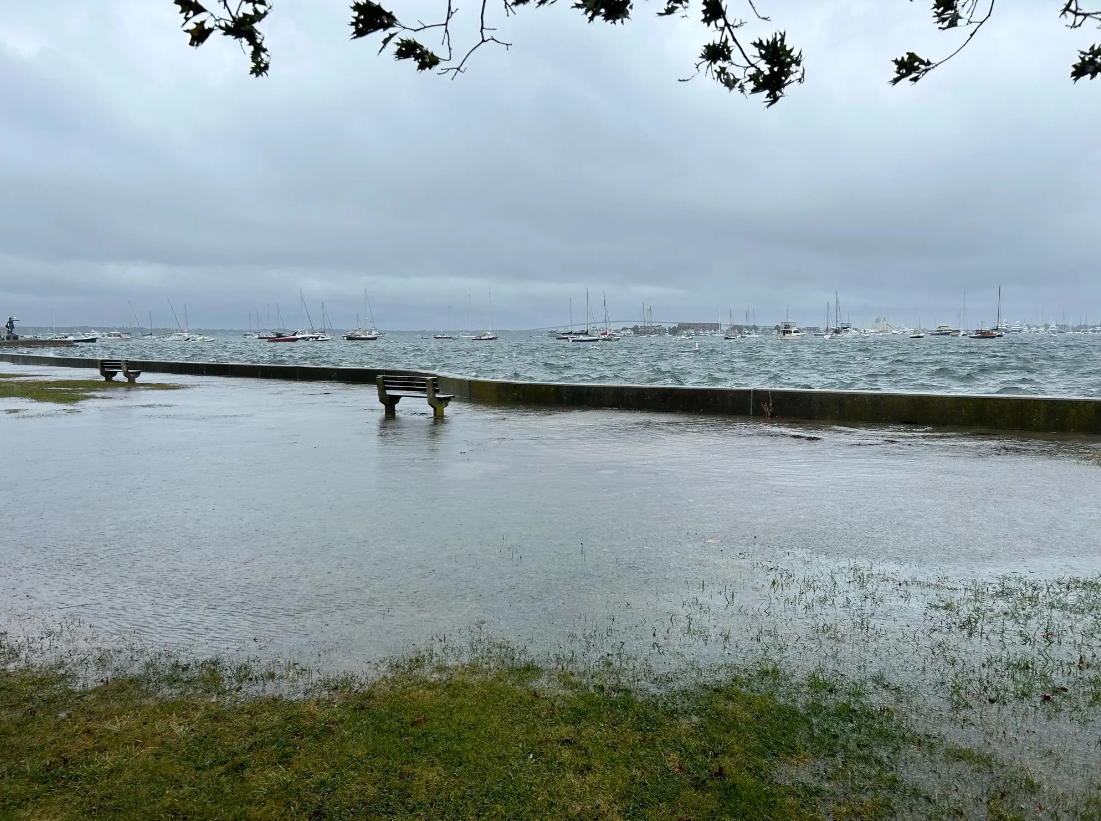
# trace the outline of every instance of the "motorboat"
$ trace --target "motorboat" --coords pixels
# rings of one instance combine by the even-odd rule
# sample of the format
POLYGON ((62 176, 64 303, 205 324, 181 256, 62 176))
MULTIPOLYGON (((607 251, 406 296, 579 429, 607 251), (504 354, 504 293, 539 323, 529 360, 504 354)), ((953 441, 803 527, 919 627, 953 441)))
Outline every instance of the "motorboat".
POLYGON ((455 338, 452 334, 444 333, 438 333, 433 335, 433 339, 442 340, 450 340, 455 338))
POLYGON ((960 337, 962 332, 958 329, 954 329, 950 326, 946 324, 939 324, 931 333, 932 336, 942 336, 946 337, 953 336, 960 337))
POLYGON ((807 335, 802 331, 798 327, 794 321, 786 320, 780 323, 778 334, 780 339, 790 339, 801 338, 807 335))

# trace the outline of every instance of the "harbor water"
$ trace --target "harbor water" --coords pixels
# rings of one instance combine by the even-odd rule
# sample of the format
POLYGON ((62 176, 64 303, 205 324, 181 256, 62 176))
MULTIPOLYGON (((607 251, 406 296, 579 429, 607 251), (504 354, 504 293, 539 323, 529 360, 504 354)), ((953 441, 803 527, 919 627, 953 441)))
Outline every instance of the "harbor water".
POLYGON ((1101 397, 1101 334, 1011 334, 992 340, 928 336, 922 339, 893 335, 830 339, 811 337, 782 341, 774 336, 729 340, 710 335, 681 340, 670 336, 625 338, 617 342, 577 343, 558 341, 536 332, 501 332, 498 341, 478 342, 462 338, 435 340, 429 332, 389 332, 373 343, 348 341, 277 343, 241 338, 240 332, 209 331, 212 342, 172 342, 155 339, 109 340, 51 352, 58 355, 194 361, 408 368, 460 375, 528 381, 928 392, 1101 397))

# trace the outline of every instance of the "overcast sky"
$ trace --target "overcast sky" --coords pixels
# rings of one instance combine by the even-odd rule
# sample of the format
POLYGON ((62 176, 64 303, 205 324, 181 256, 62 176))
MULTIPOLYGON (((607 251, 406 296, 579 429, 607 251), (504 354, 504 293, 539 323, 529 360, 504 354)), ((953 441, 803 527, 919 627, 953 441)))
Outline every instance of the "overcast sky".
MULTIPOLYGON (((949 53, 960 38, 935 31, 925 2, 897 0, 758 0, 805 53, 807 82, 770 111, 703 78, 684 84, 704 36, 698 23, 654 18, 647 4, 627 26, 588 25, 566 2, 501 22, 512 51, 483 49, 455 82, 376 56, 377 44, 350 41, 345 0, 278 0, 266 30, 274 61, 269 78, 250 78, 246 57, 221 37, 189 50, 171 0, 0 0, 0 311, 32 324, 128 325, 130 308, 166 326, 167 298, 188 309, 191 327, 244 327, 250 311, 281 307, 288 325, 297 324, 300 288, 315 315, 323 299, 337 327, 353 325, 367 287, 381 328, 445 328, 449 307, 462 328, 470 294, 477 326, 492 292, 494 326, 512 329, 562 324, 571 298, 579 318, 587 287, 596 302, 605 291, 613 319, 636 319, 649 304, 656 319, 712 321, 753 308, 760 323, 784 318, 820 325, 836 288, 844 311, 862 325, 883 314, 898 323, 954 323, 965 292, 972 324, 992 322, 999 284, 1009 319, 1101 317, 1101 82, 1072 84, 1067 77, 1077 50, 1101 38, 1097 31, 1068 32, 1057 19, 1057 0, 1009 0, 970 48, 917 86, 891 88, 891 58, 911 48, 931 58, 949 53)), ((436 4, 418 2, 397 8, 404 18, 434 16, 436 4)))

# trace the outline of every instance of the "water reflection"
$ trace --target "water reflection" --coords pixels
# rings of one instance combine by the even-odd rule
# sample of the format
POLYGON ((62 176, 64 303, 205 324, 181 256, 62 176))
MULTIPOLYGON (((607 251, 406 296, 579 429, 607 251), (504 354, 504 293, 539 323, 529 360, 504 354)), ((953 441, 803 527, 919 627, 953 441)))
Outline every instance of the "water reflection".
POLYGON ((309 386, 209 379, 151 408, 124 394, 93 403, 74 416, 0 417, 8 462, 20 478, 0 491, 0 558, 5 570, 0 592, 9 605, 79 617, 108 632, 135 632, 148 642, 186 645, 205 652, 258 645, 278 654, 312 656, 322 650, 347 663, 400 650, 433 635, 482 621, 499 634, 546 647, 594 623, 637 624, 640 640, 682 603, 684 584, 733 585, 747 572, 733 557, 752 553, 755 562, 801 550, 833 567, 862 562, 924 575, 988 576, 1013 571, 1044 577, 1098 573, 1101 560, 1092 546, 1100 523, 1097 443, 865 428, 796 427, 728 419, 603 411, 503 411, 453 403, 443 423, 412 407, 386 421, 371 391, 358 386, 309 386))

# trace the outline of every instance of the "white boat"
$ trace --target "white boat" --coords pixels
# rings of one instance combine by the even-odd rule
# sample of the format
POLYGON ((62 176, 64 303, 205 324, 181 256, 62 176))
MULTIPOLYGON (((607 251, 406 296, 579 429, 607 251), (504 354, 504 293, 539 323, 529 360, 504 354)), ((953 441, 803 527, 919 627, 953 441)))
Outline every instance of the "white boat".
POLYGON ((801 338, 805 336, 804 332, 798 328, 797 324, 794 321, 786 320, 780 324, 778 335, 780 339, 792 339, 801 338))
POLYGON ((370 318, 370 327, 356 329, 344 335, 343 338, 348 341, 376 341, 381 335, 375 325, 375 321, 373 315, 373 309, 369 301, 366 289, 364 289, 364 319, 370 318))
POLYGON ((295 331, 294 335, 301 341, 331 341, 331 337, 324 333, 324 325, 325 319, 324 304, 322 304, 323 331, 317 331, 312 324, 312 319, 300 288, 300 300, 310 327, 308 331, 302 329, 295 331))
MULTIPOLYGON (((471 338, 475 341, 490 341, 497 340, 498 336, 491 330, 488 330, 471 338)), ((489 323, 490 329, 492 328, 492 301, 491 294, 489 294, 489 323)))
POLYGON ((955 329, 946 324, 939 324, 930 334, 934 336, 960 336, 962 332, 958 329, 955 329))

